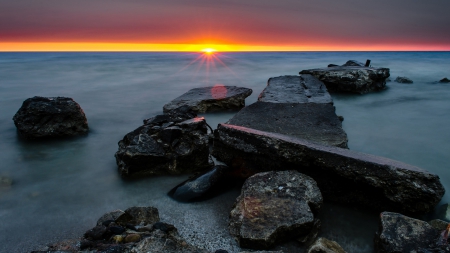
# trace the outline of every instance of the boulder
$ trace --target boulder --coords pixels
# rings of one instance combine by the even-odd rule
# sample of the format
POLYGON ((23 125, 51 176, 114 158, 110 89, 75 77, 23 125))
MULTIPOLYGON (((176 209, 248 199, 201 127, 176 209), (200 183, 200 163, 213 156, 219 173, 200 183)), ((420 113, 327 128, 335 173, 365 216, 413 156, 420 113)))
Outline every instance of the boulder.
POLYGON ((416 167, 385 158, 374 156, 336 147, 319 145, 299 138, 237 126, 225 124, 220 124, 214 133, 214 145, 212 154, 219 160, 231 167, 256 173, 265 171, 296 170, 313 178, 318 184, 325 199, 346 203, 350 203, 367 206, 375 210, 401 210, 408 213, 425 213, 431 211, 440 200, 445 191, 437 175, 431 173, 416 167))
POLYGON ((235 237, 241 248, 263 249, 267 249, 280 242, 299 237, 310 233, 314 225, 315 217, 320 209, 322 202, 322 197, 316 182, 309 177, 296 171, 279 171, 273 172, 259 173, 247 179, 242 187, 241 194, 237 199, 230 214, 230 221, 229 226, 231 235, 235 237))
POLYGON ((381 68, 367 67, 362 64, 355 61, 350 61, 342 66, 334 66, 326 68, 311 69, 307 70, 302 70, 299 74, 311 74, 323 82, 324 82, 329 91, 339 91, 363 94, 374 91, 382 90, 386 88, 386 80, 390 75, 390 70, 387 68, 381 68))
POLYGON ((176 200, 183 202, 191 202, 205 200, 209 198, 213 197, 225 191, 231 185, 229 173, 229 166, 217 165, 212 169, 204 173, 195 176, 181 183, 169 191, 169 195, 176 200))
POLYGON ((163 108, 164 114, 181 107, 186 106, 196 112, 202 113, 203 112, 224 110, 231 109, 238 109, 245 106, 245 98, 252 94, 252 90, 247 88, 232 86, 217 85, 210 87, 193 88, 184 94, 168 103, 163 108))
POLYGON ((437 230, 426 222, 408 217, 401 214, 388 212, 383 212, 380 216, 380 220, 379 229, 374 238, 375 250, 376 253, 386 253, 409 252, 427 253, 430 252, 450 252, 450 248, 446 239, 443 242, 441 236, 442 231, 437 230))
POLYGON ((162 115, 146 120, 144 125, 129 133, 118 143, 119 149, 115 155, 120 175, 124 178, 152 175, 173 174, 189 173, 197 171, 201 171, 212 167, 209 157, 209 148, 207 132, 207 126, 204 118, 198 117, 179 122, 182 118, 171 117, 170 115, 162 115))
POLYGON ((402 77, 398 76, 395 80, 395 82, 401 83, 405 83, 409 84, 414 82, 413 81, 407 77, 402 77))
POLYGON ((307 251, 307 253, 346 253, 346 252, 337 242, 329 240, 325 238, 319 238, 313 243, 315 244, 311 245, 307 251))
POLYGON ((58 137, 73 136, 85 134, 88 132, 88 123, 85 115, 79 104, 75 102, 72 98, 60 97, 43 97, 35 96, 24 101, 21 107, 14 116, 13 119, 18 131, 19 135, 25 138, 29 139, 49 137, 58 137))
POLYGON ((115 222, 120 216, 125 214, 125 212, 121 210, 115 210, 104 214, 103 216, 99 218, 97 222, 97 226, 102 225, 106 225, 105 222, 115 222))
MULTIPOLYGON (((127 209, 126 208, 125 213, 130 215, 133 218, 129 221, 127 221, 128 224, 146 226, 144 225, 152 224, 160 221, 158 209, 153 207, 131 207, 127 209)), ((120 222, 119 218, 116 222, 120 222)), ((124 216, 119 216, 122 217, 124 216)))
POLYGON ((365 64, 361 62, 354 60, 350 60, 348 61, 344 64, 341 66, 350 66, 361 67, 365 67, 365 64))
POLYGON ((443 83, 450 83, 450 80, 449 79, 445 77, 445 78, 442 79, 438 82, 443 83))

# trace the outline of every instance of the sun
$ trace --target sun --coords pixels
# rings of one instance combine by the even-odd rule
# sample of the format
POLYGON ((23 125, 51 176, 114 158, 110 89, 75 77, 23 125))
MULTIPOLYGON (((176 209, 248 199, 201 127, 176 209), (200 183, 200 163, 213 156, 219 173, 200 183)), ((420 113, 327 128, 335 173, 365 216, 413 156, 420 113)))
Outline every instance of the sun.
POLYGON ((212 48, 207 48, 200 50, 206 54, 212 54, 216 52, 218 50, 216 50, 212 48))

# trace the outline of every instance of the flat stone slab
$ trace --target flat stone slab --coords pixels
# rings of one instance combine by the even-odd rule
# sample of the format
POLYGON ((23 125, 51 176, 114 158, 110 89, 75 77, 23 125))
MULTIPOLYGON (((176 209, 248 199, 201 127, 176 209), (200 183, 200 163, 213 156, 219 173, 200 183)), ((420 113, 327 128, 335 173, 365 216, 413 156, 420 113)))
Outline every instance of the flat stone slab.
POLYGON ((322 197, 319 189, 315 181, 311 178, 296 171, 270 171, 272 172, 259 173, 247 179, 242 188, 240 197, 239 195, 230 214, 230 234, 235 237, 241 248, 263 249, 267 249, 280 242, 308 234, 312 230, 316 215, 319 211, 322 204, 322 197))
POLYGON ((379 68, 360 66, 333 66, 333 67, 303 70, 299 74, 310 74, 324 82, 329 91, 339 91, 363 94, 374 91, 382 90, 386 88, 386 79, 390 76, 390 72, 389 68, 379 68))
POLYGON ((333 100, 328 92, 326 87, 323 82, 310 75, 302 75, 298 76, 284 76, 269 78, 267 86, 258 97, 258 101, 262 102, 281 103, 326 103, 333 104, 333 100))
POLYGON ((300 138, 325 145, 347 148, 348 139, 346 134, 342 128, 342 124, 335 112, 335 107, 331 104, 319 103, 279 103, 257 102, 244 108, 226 123, 228 124, 246 127, 263 131, 283 134, 300 138))
POLYGON ((213 155, 219 160, 231 167, 256 173, 275 170, 296 170, 313 178, 318 184, 325 199, 345 203, 362 205, 377 210, 400 210, 406 213, 425 213, 431 211, 441 199, 445 191, 437 175, 413 166, 385 158, 374 156, 336 147, 319 145, 299 138, 242 127, 225 124, 220 124, 214 133, 214 140, 213 155))
POLYGON ((245 98, 252 94, 252 90, 247 88, 232 86, 217 85, 215 86, 196 88, 190 90, 179 97, 164 105, 163 110, 166 113, 184 106, 195 112, 200 113, 210 111, 215 111, 231 109, 238 109, 245 106, 245 98))

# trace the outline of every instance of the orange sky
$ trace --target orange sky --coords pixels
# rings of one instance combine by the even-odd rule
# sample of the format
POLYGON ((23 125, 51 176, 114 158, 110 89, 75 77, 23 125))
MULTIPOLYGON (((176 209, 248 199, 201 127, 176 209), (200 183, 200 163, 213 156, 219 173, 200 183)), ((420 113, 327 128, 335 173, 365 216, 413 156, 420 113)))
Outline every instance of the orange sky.
POLYGON ((230 0, 213 1, 207 0, 130 0, 126 1, 114 0, 47 0, 43 1, 27 0, 14 1, 0 0, 0 51, 199 51, 204 48, 214 48, 219 51, 401 51, 405 50, 444 51, 450 50, 450 33, 448 33, 450 0, 436 0, 432 3, 416 0, 385 0, 373 1, 347 0, 317 0, 308 2, 295 0, 248 0, 244 1, 230 0))

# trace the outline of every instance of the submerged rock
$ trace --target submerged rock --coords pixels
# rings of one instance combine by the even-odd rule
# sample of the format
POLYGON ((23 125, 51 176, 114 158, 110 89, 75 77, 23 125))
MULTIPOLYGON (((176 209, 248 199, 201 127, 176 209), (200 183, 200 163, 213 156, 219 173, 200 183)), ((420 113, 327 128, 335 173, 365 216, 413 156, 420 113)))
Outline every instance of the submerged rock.
POLYGON ((241 195, 238 197, 230 214, 230 222, 229 226, 231 235, 235 237, 241 247, 245 248, 260 249, 267 249, 280 242, 295 238, 309 233, 313 227, 315 216, 320 209, 322 202, 322 197, 316 182, 309 177, 296 171, 280 171, 276 172, 259 173, 247 179, 242 188, 241 195))
POLYGON ((450 80, 448 78, 444 78, 439 81, 441 83, 450 83, 450 80))
POLYGON ((326 68, 311 69, 307 70, 302 70, 299 74, 310 74, 314 76, 325 83, 329 91, 340 91, 364 94, 369 92, 382 90, 386 88, 386 80, 390 75, 390 70, 387 68, 379 68, 369 67, 357 61, 348 61, 347 63, 341 66, 333 66, 326 68))
POLYGON ((199 117, 179 122, 185 118, 175 118, 168 115, 162 115, 146 120, 144 125, 129 133, 118 143, 119 149, 115 155, 120 175, 125 178, 149 175, 176 174, 187 173, 204 170, 213 166, 209 159, 209 148, 206 123, 204 119, 199 117))
POLYGON ((314 243, 307 251, 307 253, 346 253, 346 252, 337 242, 329 240, 325 238, 318 238, 314 243))
POLYGON ((19 134, 23 137, 29 139, 49 137, 60 137, 80 135, 88 133, 88 125, 86 117, 80 106, 72 98, 60 97, 41 97, 35 96, 24 101, 21 107, 14 116, 13 119, 19 134))
POLYGON ((450 252, 450 248, 447 243, 447 239, 443 242, 441 236, 441 231, 437 230, 427 223, 427 222, 411 218, 397 213, 383 212, 380 216, 380 221, 379 230, 376 234, 374 240, 376 253, 419 252, 423 253, 434 252, 450 252))
POLYGON ((402 83, 407 83, 409 84, 414 82, 410 79, 406 77, 402 77, 398 76, 395 80, 395 82, 402 83))
POLYGON ((220 124, 214 133, 214 140, 213 155, 219 160, 231 167, 254 172, 289 170, 296 170, 313 178, 318 184, 325 199, 333 200, 337 202, 359 204, 378 210, 401 210, 408 213, 425 213, 431 211, 441 199, 445 191, 437 175, 431 173, 416 167, 385 158, 374 156, 336 147, 320 145, 290 136, 260 131, 253 129, 225 124, 220 124))
POLYGON ((169 192, 169 196, 170 196, 176 200, 183 202, 190 202, 204 200, 212 197, 221 193, 228 188, 231 184, 229 177, 229 167, 221 165, 216 165, 213 169, 202 174, 196 176, 185 181, 181 183, 175 187, 169 192))
POLYGON ((192 89, 164 106, 163 110, 165 114, 180 107, 185 106, 189 107, 193 111, 201 113, 202 112, 223 110, 230 109, 238 109, 245 106, 245 98, 252 94, 252 90, 247 88, 233 86, 215 85, 217 86, 196 88, 192 89))

